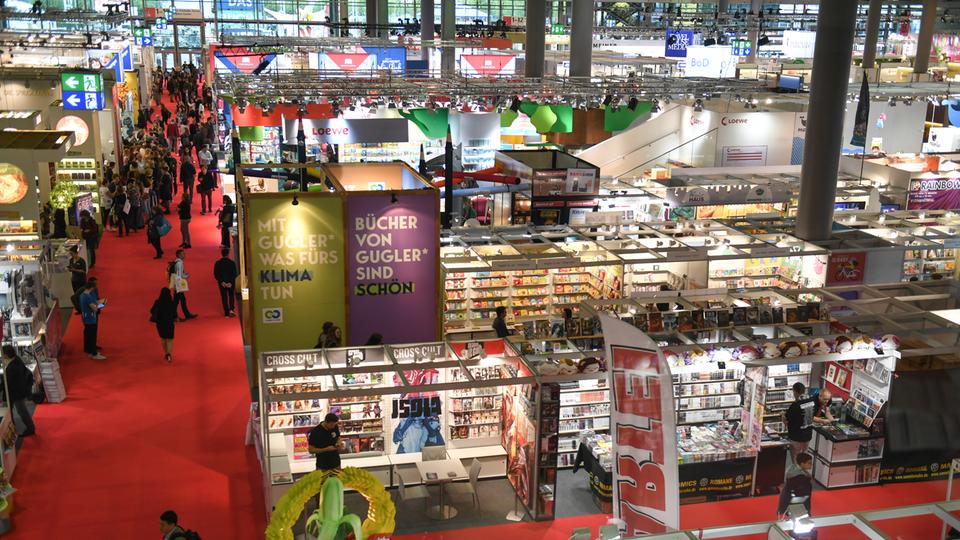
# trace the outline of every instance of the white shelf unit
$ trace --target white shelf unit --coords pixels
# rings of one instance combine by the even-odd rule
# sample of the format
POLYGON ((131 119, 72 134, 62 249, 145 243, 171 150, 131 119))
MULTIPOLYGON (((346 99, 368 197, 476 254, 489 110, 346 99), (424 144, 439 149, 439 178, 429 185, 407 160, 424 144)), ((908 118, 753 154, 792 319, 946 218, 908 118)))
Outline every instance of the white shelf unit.
POLYGON ((599 433, 609 433, 611 407, 609 390, 604 380, 584 380, 570 383, 562 383, 560 388, 559 435, 557 451, 559 468, 572 468, 578 449, 581 431, 590 430, 599 433))
MULTIPOLYGON (((445 438, 449 448, 467 448, 500 444, 502 397, 502 388, 498 386, 446 391, 445 422, 446 427, 445 438)), ((501 378, 500 366, 470 367, 470 372, 474 380, 485 380, 501 378)), ((448 368, 446 373, 448 382, 466 382, 468 377, 458 368, 448 368)))
POLYGON ((720 370, 713 364, 673 367, 674 402, 677 425, 694 425, 715 422, 722 420, 737 420, 741 419, 742 401, 740 387, 744 374, 744 367, 738 362, 731 362, 729 367, 720 370))

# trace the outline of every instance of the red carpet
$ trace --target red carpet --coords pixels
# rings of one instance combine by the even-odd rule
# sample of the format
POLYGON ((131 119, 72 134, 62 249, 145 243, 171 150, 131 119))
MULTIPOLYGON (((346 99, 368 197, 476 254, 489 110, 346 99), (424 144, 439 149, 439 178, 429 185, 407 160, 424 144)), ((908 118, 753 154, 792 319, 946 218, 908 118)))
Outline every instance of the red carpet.
POLYGON ((219 254, 219 236, 214 215, 200 216, 197 197, 191 227, 193 249, 187 251, 186 268, 191 275, 188 305, 200 318, 177 325, 173 364, 166 364, 154 325, 148 322, 148 311, 165 281, 165 268, 181 239, 176 215, 168 216, 174 228, 163 240, 165 259, 155 261, 143 231, 121 239, 106 232, 93 273, 99 277, 101 294, 110 300, 100 322, 99 343, 108 359, 99 363, 82 352, 82 324, 76 315, 70 322, 60 360, 68 397, 62 404, 40 404, 35 415, 38 436, 25 440, 14 479, 14 539, 138 539, 159 537, 158 519, 161 512, 172 508, 180 514, 182 523, 209 539, 262 539, 265 526, 259 463, 252 448, 243 445, 250 400, 238 319, 224 319, 211 266, 219 254))
MULTIPOLYGON (((830 491, 819 491, 814 494, 813 507, 814 516, 854 512, 900 506, 905 506, 945 500, 946 481, 899 484, 830 491)), ((599 527, 605 524, 609 516, 595 515, 560 519, 550 522, 507 524, 487 527, 398 536, 396 540, 489 540, 493 538, 515 538, 553 540, 567 540, 573 528, 591 528, 595 537, 599 527)), ((775 519, 777 497, 760 497, 705 504, 685 505, 681 507, 681 526, 685 529, 692 529, 762 522, 775 519)), ((894 540, 929 540, 939 537, 941 522, 931 517, 920 517, 879 522, 880 529, 894 540)), ((820 540, 846 540, 865 537, 851 527, 831 527, 821 531, 820 540)), ((756 535, 756 539, 767 539, 765 535, 756 535)), ((746 536, 740 540, 754 537, 746 536)))

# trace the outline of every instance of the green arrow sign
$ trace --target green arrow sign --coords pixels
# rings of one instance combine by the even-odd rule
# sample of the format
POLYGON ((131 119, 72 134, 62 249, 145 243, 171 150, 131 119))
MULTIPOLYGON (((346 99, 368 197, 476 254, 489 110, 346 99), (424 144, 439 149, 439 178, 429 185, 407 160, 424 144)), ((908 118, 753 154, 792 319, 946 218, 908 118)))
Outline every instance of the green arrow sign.
POLYGON ((102 78, 100 74, 91 73, 65 72, 61 74, 61 88, 62 92, 92 92, 99 93, 102 89, 102 78))

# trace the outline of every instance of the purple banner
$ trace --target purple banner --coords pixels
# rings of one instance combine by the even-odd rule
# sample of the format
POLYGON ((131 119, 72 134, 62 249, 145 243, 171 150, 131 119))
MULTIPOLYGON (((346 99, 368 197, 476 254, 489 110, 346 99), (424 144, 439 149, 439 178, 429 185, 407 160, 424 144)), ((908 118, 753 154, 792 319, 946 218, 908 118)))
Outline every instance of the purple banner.
POLYGON ((397 193, 394 203, 390 192, 379 194, 351 194, 347 199, 349 345, 364 345, 372 334, 379 333, 387 344, 439 341, 439 239, 437 226, 439 202, 436 196, 397 193))
POLYGON ((960 179, 954 178, 934 178, 930 179, 911 179, 907 206, 907 210, 938 209, 951 210, 960 208, 960 179))

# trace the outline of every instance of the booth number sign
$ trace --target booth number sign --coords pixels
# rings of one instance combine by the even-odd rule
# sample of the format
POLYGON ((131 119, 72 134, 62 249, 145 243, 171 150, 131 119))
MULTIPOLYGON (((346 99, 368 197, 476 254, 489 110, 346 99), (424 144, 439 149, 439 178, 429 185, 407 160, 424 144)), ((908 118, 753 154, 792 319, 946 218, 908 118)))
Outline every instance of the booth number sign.
POLYGON ((424 397, 397 399, 393 400, 392 418, 417 418, 438 416, 442 415, 441 400, 439 396, 433 397, 424 397))

